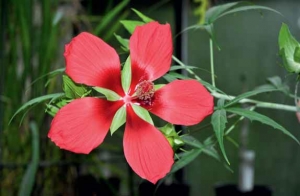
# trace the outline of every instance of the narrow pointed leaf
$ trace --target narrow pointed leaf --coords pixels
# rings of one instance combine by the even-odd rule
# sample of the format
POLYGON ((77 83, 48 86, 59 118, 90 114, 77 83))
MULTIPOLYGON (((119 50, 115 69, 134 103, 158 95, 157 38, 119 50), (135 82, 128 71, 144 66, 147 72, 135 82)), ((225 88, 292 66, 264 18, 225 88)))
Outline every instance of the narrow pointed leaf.
POLYGON ((270 118, 264 115, 257 113, 257 112, 244 109, 240 108, 226 108, 226 111, 242 116, 244 116, 249 119, 254 121, 258 121, 262 123, 270 126, 274 128, 279 130, 294 140, 299 144, 300 144, 297 138, 294 136, 287 130, 282 126, 270 118))
POLYGON ((174 173, 180 169, 184 167, 190 163, 197 158, 202 151, 204 149, 193 149, 193 150, 185 152, 180 155, 180 159, 174 163, 170 172, 170 173, 174 173))
POLYGON ((41 103, 41 102, 51 99, 56 99, 63 96, 65 94, 63 93, 54 93, 56 94, 43 95, 45 96, 38 97, 31 100, 27 102, 18 109, 11 118, 9 122, 10 125, 11 122, 17 114, 18 114, 22 111, 26 109, 30 106, 41 103))
POLYGON ((227 3, 222 5, 216 6, 213 7, 208 10, 207 10, 205 18, 206 23, 212 23, 223 13, 227 10, 229 10, 234 7, 238 5, 241 2, 234 2, 230 3, 227 3))
POLYGON ((211 119, 211 123, 213 127, 217 140, 218 140, 221 151, 227 163, 230 164, 228 158, 227 158, 225 150, 223 141, 224 131, 225 130, 227 121, 226 112, 224 109, 222 109, 215 111, 212 115, 211 119))
POLYGON ((18 195, 21 196, 27 195, 31 195, 34 186, 35 178, 38 169, 39 163, 39 132, 36 123, 32 122, 30 124, 30 128, 32 136, 31 141, 32 139, 32 153, 31 160, 22 179, 22 180, 18 195))
POLYGON ((153 21, 154 21, 154 20, 150 18, 147 16, 146 16, 137 10, 136 9, 132 9, 142 20, 146 23, 153 21))
POLYGON ((125 8, 130 1, 131 0, 123 0, 118 4, 111 10, 105 15, 99 24, 95 29, 93 34, 98 35, 107 28, 107 26, 111 24, 112 20, 125 8))
POLYGON ((236 97, 230 101, 226 104, 225 105, 224 107, 228 107, 236 103, 245 98, 249 97, 262 93, 270 92, 274 91, 278 91, 280 90, 274 87, 270 86, 269 87, 256 89, 255 90, 244 93, 236 97))
POLYGON ((264 10, 273 12, 282 16, 284 16, 281 13, 276 10, 273 9, 268 7, 255 5, 247 5, 249 6, 244 6, 235 8, 225 12, 220 15, 219 15, 217 19, 218 19, 229 14, 231 14, 243 11, 256 10, 264 10))

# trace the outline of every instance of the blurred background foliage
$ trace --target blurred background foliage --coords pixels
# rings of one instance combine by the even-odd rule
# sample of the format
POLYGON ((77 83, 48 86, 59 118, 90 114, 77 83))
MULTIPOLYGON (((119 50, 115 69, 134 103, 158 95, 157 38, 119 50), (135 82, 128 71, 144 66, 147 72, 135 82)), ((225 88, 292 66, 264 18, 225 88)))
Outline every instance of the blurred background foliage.
MULTIPOLYGON (((129 8, 136 8, 161 23, 169 22, 174 29, 176 12, 172 0, 151 1, 125 0, 109 0, 105 1, 89 0, 11 0, 1 2, 0 14, 1 26, 0 60, 1 64, 0 89, 0 195, 6 195, 52 195, 80 195, 80 183, 88 182, 92 187, 96 178, 103 184, 109 185, 109 191, 117 195, 133 195, 132 189, 140 184, 141 180, 135 177, 127 166, 122 151, 122 133, 117 137, 107 137, 105 143, 88 155, 78 155, 59 149, 47 137, 51 117, 45 114, 45 104, 34 107, 26 114, 19 115, 9 124, 10 118, 21 105, 31 99, 42 95, 61 92, 61 75, 46 74, 64 66, 63 52, 65 44, 74 36, 83 31, 88 31, 100 37, 115 47, 122 57, 126 57, 115 38, 114 33, 127 37, 130 35, 121 26, 120 20, 136 18, 129 8)), ((280 11, 285 17, 270 12, 248 11, 226 16, 216 22, 215 26, 216 38, 221 50, 215 50, 216 82, 218 87, 228 93, 236 95, 266 83, 266 78, 278 75, 288 84, 293 84, 295 79, 285 72, 279 65, 277 38, 281 23, 286 21, 295 37, 299 39, 300 4, 297 0, 281 1, 270 0, 266 1, 252 1, 260 5, 264 5, 280 11)), ((254 149, 256 153, 255 174, 255 183, 269 185, 274 191, 274 196, 300 195, 300 183, 298 179, 300 159, 300 149, 295 142, 269 127, 254 123, 249 125, 249 148, 254 149)), ((206 156, 200 156, 185 169, 184 179, 191 189, 191 195, 212 196, 216 183, 236 183, 238 179, 238 148, 225 140, 226 151, 234 173, 229 172, 219 163, 206 156)), ((186 64, 201 67, 197 73, 206 81, 210 81, 209 66, 209 38, 207 32, 200 30, 192 30, 188 32, 188 59, 186 64)), ((205 10, 210 6, 228 2, 220 0, 196 0, 190 1, 187 16, 189 25, 202 24, 205 10)), ((261 112, 271 117, 288 129, 300 139, 299 126, 294 113, 261 110, 261 112)), ((201 141, 213 133, 211 127, 199 129, 210 121, 190 128, 192 135, 201 141)), ((262 99, 269 99, 283 103, 291 104, 283 96, 275 94, 261 96, 262 99)), ((240 126, 230 136, 238 142, 240 126)), ((161 121, 156 125, 163 125, 161 121)))

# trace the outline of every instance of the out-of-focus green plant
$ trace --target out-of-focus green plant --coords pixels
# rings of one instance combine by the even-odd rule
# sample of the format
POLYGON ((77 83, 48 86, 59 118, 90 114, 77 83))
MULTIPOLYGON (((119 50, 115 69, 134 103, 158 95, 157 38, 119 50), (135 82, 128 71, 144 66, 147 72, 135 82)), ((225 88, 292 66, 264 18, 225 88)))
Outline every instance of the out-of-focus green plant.
MULTIPOLYGON (((99 13, 96 17, 88 12, 80 12, 81 6, 76 7, 75 4, 81 2, 67 2, 59 0, 13 0, 11 1, 1 1, 0 13, 1 29, 0 56, 1 60, 0 117, 0 162, 2 170, 0 172, 0 195, 25 195, 30 195, 34 186, 39 189, 34 191, 36 195, 43 194, 43 190, 53 195, 63 191, 66 187, 55 184, 61 181, 60 177, 62 171, 67 175, 72 175, 71 169, 57 168, 55 162, 62 160, 72 163, 74 159, 79 165, 83 158, 61 151, 46 139, 50 121, 50 117, 45 114, 45 109, 34 107, 39 103, 44 103, 46 98, 36 100, 27 105, 30 110, 23 115, 18 116, 9 123, 10 119, 20 106, 35 97, 51 94, 58 98, 60 94, 56 92, 62 84, 55 76, 65 70, 50 71, 63 66, 63 46, 73 35, 73 26, 79 26, 79 31, 91 31, 102 37, 108 42, 113 36, 113 32, 117 31, 121 24, 113 21, 125 19, 129 12, 125 9, 130 0, 123 1, 115 6, 112 0, 108 2, 104 13, 99 13), (39 166, 36 160, 36 153, 38 149, 34 148, 40 148, 40 161, 56 168, 45 168, 38 171, 39 166), (39 139, 41 145, 36 145, 39 139), (78 13, 86 13, 81 15, 78 13)), ((95 159, 91 156, 90 160, 95 159)))

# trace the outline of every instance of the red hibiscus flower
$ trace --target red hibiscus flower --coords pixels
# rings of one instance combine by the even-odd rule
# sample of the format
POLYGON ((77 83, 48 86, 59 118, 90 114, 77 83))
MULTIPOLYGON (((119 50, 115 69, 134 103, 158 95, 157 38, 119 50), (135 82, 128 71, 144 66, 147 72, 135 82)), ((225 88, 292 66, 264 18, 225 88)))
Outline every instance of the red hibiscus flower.
POLYGON ((66 61, 66 74, 76 82, 90 86, 108 89, 118 94, 121 99, 114 101, 92 97, 87 97, 74 100, 59 110, 52 122, 48 137, 59 147, 73 152, 87 154, 102 143, 110 127, 115 114, 122 107, 126 108, 126 123, 123 143, 126 160, 135 172, 141 177, 155 183, 169 172, 173 163, 173 151, 167 140, 161 132, 151 124, 140 118, 135 112, 133 106, 143 107, 152 113, 173 124, 188 125, 197 124, 213 111, 213 98, 203 86, 195 80, 177 80, 169 83, 156 91, 152 82, 165 74, 170 68, 172 52, 172 43, 171 32, 169 24, 161 25, 155 21, 145 25, 137 27, 130 39, 131 83, 127 91, 123 90, 121 82, 121 68, 119 58, 115 50, 100 39, 88 33, 82 33, 73 39, 70 44, 66 45, 64 54, 66 61))

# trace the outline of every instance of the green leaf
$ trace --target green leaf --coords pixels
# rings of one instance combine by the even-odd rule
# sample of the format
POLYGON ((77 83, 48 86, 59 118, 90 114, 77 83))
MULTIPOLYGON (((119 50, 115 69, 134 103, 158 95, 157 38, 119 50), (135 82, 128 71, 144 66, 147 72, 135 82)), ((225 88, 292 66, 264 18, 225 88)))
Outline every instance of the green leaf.
POLYGON ((93 87, 93 89, 102 94, 106 96, 105 97, 108 99, 106 100, 112 101, 116 101, 121 99, 121 98, 118 94, 111 90, 99 87, 93 87))
POLYGON ((211 138, 209 138, 205 140, 205 144, 203 144, 194 137, 189 135, 184 135, 180 138, 182 138, 183 142, 187 145, 191 146, 195 148, 202 149, 203 151, 203 153, 207 154, 207 155, 216 159, 219 161, 220 161, 220 158, 218 153, 214 148, 214 146, 216 142, 212 141, 211 138))
POLYGON ((226 108, 226 111, 242 116, 244 116, 247 118, 248 118, 253 121, 258 121, 262 123, 270 126, 281 131, 285 134, 290 137, 294 140, 299 144, 300 144, 297 138, 294 136, 292 134, 279 124, 270 118, 264 115, 257 113, 257 112, 244 109, 240 108, 226 108))
POLYGON ((262 93, 276 91, 278 91, 278 89, 274 87, 270 86, 269 87, 256 89, 252 91, 249 91, 238 96, 233 99, 226 104, 225 105, 224 107, 228 107, 240 101, 241 100, 246 98, 249 97, 262 93))
POLYGON ((32 122, 30 124, 30 128, 32 136, 31 141, 32 139, 32 155, 31 160, 22 179, 22 180, 18 194, 20 196, 22 196, 31 195, 33 187, 34 187, 35 179, 36 174, 38 169, 39 163, 39 132, 36 123, 32 122))
POLYGON ((247 5, 249 6, 244 6, 235 8, 225 12, 218 16, 218 18, 220 18, 229 14, 231 14, 243 11, 256 10, 265 10, 273 12, 278 14, 282 16, 284 16, 281 13, 276 10, 273 9, 268 7, 255 5, 247 5))
POLYGON ((229 10, 235 6, 239 4, 241 4, 241 2, 231 2, 233 3, 228 3, 221 5, 217 6, 213 6, 213 7, 207 10, 205 18, 206 23, 210 24, 211 23, 212 23, 219 18, 220 15, 228 10, 229 10))
POLYGON ((132 8, 133 11, 146 23, 148 23, 154 21, 154 20, 147 16, 146 16, 137 10, 132 8))
POLYGON ((231 168, 224 162, 221 159, 218 152, 215 148, 216 141, 212 139, 214 137, 208 137, 203 143, 203 144, 196 139, 195 137, 188 135, 183 135, 181 137, 185 144, 193 147, 196 148, 202 149, 203 153, 217 160, 218 161, 223 162, 224 167, 230 171, 231 172, 233 172, 231 168))
POLYGON ((85 86, 78 84, 74 83, 72 79, 66 75, 63 75, 63 89, 67 98, 73 99, 80 98, 86 95, 88 91, 88 90, 85 86))
POLYGON ((116 38, 123 47, 125 50, 123 51, 128 52, 129 50, 129 40, 121 37, 122 36, 120 36, 116 34, 114 34, 116 38))
POLYGON ((17 114, 18 114, 22 111, 26 109, 30 106, 41 103, 42 102, 46 100, 52 99, 56 99, 63 96, 65 94, 63 93, 54 93, 56 94, 43 95, 45 96, 38 97, 31 100, 22 105, 13 115, 10 120, 9 123, 10 124, 11 122, 17 114))
POLYGON ((180 155, 180 159, 176 161, 173 165, 171 170, 170 173, 174 173, 180 169, 184 167, 190 163, 198 157, 198 156, 202 151, 202 149, 193 149, 193 150, 181 153, 180 155))
POLYGON ((130 57, 129 55, 123 67, 121 74, 121 81, 124 92, 127 93, 129 90, 131 83, 131 77, 132 79, 131 70, 131 62, 130 57))
POLYGON ((228 158, 227 158, 225 150, 223 141, 224 131, 226 127, 227 120, 226 111, 223 109, 219 109, 221 110, 216 110, 212 115, 211 119, 211 123, 213 127, 217 140, 218 140, 221 151, 227 163, 230 164, 228 158))
POLYGON ((122 23, 126 30, 131 34, 132 34, 137 26, 140 26, 146 24, 140 21, 130 20, 123 20, 119 22, 122 23))
POLYGON ((205 17, 206 24, 210 24, 215 22, 217 20, 226 15, 235 13, 243 11, 256 10, 265 10, 273 12, 278 14, 282 16, 283 15, 279 12, 271 8, 263 6, 254 5, 250 2, 232 2, 234 3, 229 3, 213 7, 206 12, 206 19, 205 17))
POLYGON ((34 80, 30 85, 36 84, 35 83, 43 78, 46 78, 44 77, 49 76, 50 78, 55 76, 59 74, 62 74, 65 70, 65 68, 61 68, 57 69, 41 76, 34 80))
POLYGON ((153 121, 148 111, 142 107, 139 106, 134 104, 131 104, 132 107, 135 113, 141 118, 147 122, 153 125, 154 125, 153 121))
POLYGON ((111 135, 123 125, 126 121, 126 107, 122 107, 124 106, 120 107, 114 116, 113 120, 112 121, 112 125, 111 123, 110 129, 111 135))
POLYGON ((283 65, 287 71, 296 73, 300 73, 300 63, 297 61, 295 61, 295 56, 297 56, 296 48, 300 46, 298 42, 296 40, 291 34, 287 25, 283 23, 280 30, 279 37, 279 44, 280 54, 282 58, 283 62, 283 65))
POLYGON ((297 46, 294 53, 294 61, 298 63, 300 63, 300 47, 298 46, 297 46))

